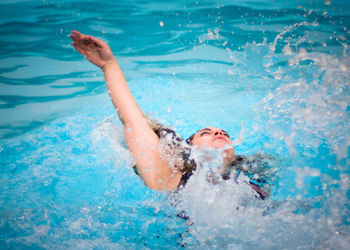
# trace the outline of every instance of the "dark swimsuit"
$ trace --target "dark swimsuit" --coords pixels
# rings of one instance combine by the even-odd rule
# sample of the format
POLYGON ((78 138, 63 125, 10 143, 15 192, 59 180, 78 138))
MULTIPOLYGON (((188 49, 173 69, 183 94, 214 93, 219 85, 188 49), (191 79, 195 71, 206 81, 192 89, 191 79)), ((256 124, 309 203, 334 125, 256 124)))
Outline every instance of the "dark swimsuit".
MULTIPOLYGON (((227 171, 221 175, 224 180, 228 180, 231 179, 230 172, 234 169, 238 170, 237 171, 233 180, 237 182, 237 179, 241 172, 249 177, 250 181, 250 184, 253 190, 254 190, 259 194, 259 198, 264 199, 268 196, 268 193, 262 190, 262 188, 266 182, 260 179, 252 179, 253 174, 246 171, 243 171, 241 167, 242 163, 248 161, 243 157, 239 155, 237 156, 236 157, 236 161, 232 163, 231 168, 230 166, 230 171, 227 171)), ((183 174, 181 179, 178 185, 178 188, 184 187, 189 179, 193 174, 194 170, 191 172, 186 172, 183 174)))

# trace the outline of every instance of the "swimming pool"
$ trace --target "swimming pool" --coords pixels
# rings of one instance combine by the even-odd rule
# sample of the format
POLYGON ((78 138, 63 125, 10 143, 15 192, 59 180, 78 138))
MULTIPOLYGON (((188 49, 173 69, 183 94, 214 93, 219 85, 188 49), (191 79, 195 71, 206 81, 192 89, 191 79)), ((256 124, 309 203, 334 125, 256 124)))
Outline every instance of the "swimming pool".
POLYGON ((4 0, 0 5, 0 49, 0 169, 0 248, 55 248, 108 249, 115 248, 160 249, 165 248, 280 249, 349 248, 349 150, 350 140, 349 43, 350 5, 345 1, 280 1, 197 1, 102 1, 16 1, 4 0), (132 158, 124 146, 122 129, 105 89, 102 73, 74 51, 68 36, 73 29, 96 36, 108 42, 116 55, 136 99, 144 111, 165 124, 170 124, 185 138, 204 125, 225 128, 236 141, 236 153, 247 155, 263 153, 276 159, 277 179, 271 190, 271 198, 266 201, 249 200, 244 188, 230 183, 214 186, 202 181, 199 176, 190 183, 180 202, 167 194, 149 190, 132 170, 132 158), (190 221, 176 215, 183 210, 190 216, 190 221))

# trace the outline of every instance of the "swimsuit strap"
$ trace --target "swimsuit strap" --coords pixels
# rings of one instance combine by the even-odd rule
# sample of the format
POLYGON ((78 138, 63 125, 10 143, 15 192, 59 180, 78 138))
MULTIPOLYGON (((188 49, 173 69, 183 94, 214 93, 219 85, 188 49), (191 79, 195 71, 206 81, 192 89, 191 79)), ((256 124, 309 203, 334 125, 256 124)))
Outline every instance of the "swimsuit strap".
POLYGON ((178 188, 185 186, 190 177, 192 176, 193 172, 193 171, 191 172, 185 172, 182 176, 180 181, 178 185, 178 188))

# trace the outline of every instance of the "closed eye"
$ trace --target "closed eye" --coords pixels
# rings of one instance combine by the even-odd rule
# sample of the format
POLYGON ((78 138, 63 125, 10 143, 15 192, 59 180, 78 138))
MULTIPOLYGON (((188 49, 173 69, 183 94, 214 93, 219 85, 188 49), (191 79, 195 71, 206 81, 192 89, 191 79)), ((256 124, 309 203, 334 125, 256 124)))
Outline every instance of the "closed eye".
POLYGON ((206 134, 209 135, 209 133, 210 132, 204 131, 200 133, 200 136, 202 136, 206 134))

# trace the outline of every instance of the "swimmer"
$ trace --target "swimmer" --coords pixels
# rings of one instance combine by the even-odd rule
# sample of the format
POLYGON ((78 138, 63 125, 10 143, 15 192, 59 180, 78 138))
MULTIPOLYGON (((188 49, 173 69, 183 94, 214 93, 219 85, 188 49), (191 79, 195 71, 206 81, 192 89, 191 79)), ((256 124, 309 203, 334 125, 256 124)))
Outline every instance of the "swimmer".
MULTIPOLYGON (((179 171, 171 167, 168 161, 162 157, 158 149, 161 135, 160 131, 151 127, 148 119, 144 114, 136 102, 128 86, 122 71, 108 44, 92 36, 85 35, 77 31, 73 31, 70 36, 73 41, 73 45, 77 51, 93 64, 97 66, 103 71, 107 88, 114 106, 123 125, 127 146, 135 158, 136 164, 136 171, 143 180, 146 186, 152 189, 159 190, 175 190, 180 186, 185 184, 187 180, 192 174, 195 168, 193 161, 188 162, 179 171)), ((206 148, 216 149, 223 153, 223 161, 225 166, 230 166, 235 163, 242 161, 242 157, 236 157, 234 147, 230 138, 227 132, 219 128, 211 127, 207 127, 200 130, 185 141, 190 145, 193 145, 199 149, 206 148)), ((258 185, 251 183, 252 188, 259 193, 260 197, 265 197, 266 193, 261 190, 258 185)), ((168 133, 175 133, 166 128, 161 131, 168 133)))

